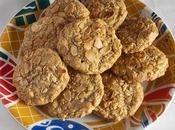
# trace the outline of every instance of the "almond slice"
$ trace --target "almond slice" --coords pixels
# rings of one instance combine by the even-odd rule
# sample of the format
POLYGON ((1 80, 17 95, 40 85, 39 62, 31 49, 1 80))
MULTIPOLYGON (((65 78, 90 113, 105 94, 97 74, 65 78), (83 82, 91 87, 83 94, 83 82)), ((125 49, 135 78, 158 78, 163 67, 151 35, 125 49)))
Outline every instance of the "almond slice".
POLYGON ((98 50, 99 49, 103 48, 103 46, 102 42, 100 38, 96 38, 94 45, 94 48, 95 46, 98 50))

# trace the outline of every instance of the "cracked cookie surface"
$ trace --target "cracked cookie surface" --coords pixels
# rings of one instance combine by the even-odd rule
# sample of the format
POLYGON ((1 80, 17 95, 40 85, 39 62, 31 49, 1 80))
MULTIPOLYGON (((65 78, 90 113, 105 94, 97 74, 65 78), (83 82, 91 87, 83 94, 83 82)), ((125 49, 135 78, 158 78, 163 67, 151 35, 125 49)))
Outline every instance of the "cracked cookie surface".
POLYGON ((168 59, 164 53, 159 50, 159 49, 152 45, 151 46, 147 48, 142 52, 138 52, 133 54, 123 55, 122 55, 114 65, 112 69, 113 73, 117 74, 116 75, 121 77, 127 80, 135 80, 140 82, 144 81, 153 80, 164 75, 169 65, 168 64, 168 59))
POLYGON ((159 33, 158 28, 157 28, 155 23, 149 18, 141 16, 140 17, 130 18, 126 19, 122 25, 119 28, 116 32, 117 37, 121 40, 121 44, 123 45, 123 52, 128 53, 133 53, 142 51, 146 48, 151 45, 158 35, 159 33))
POLYGON ((94 113, 101 117, 102 117, 108 120, 118 122, 127 117, 134 115, 137 110, 141 104, 144 96, 143 89, 140 83, 134 82, 136 83, 128 83, 109 72, 106 72, 102 74, 102 76, 104 87, 104 95, 100 104, 95 110, 94 113))
POLYGON ((28 27, 27 27, 25 31, 24 38, 20 52, 20 56, 22 56, 29 51, 40 48, 50 48, 56 50, 56 46, 58 41, 57 36, 57 32, 61 30, 62 27, 63 29, 63 25, 65 21, 65 20, 60 17, 46 17, 39 19, 39 20, 28 27))
POLYGON ((99 19, 92 21, 89 19, 85 19, 83 20, 79 20, 69 24, 65 26, 61 32, 60 31, 58 46, 57 44, 57 49, 59 53, 63 58, 64 62, 73 68, 73 69, 78 70, 84 73, 91 74, 96 74, 101 73, 108 69, 112 67, 113 63, 114 64, 121 54, 121 51, 122 47, 120 43, 120 40, 116 37, 114 29, 109 29, 107 25, 103 20, 99 19))
POLYGON ((69 80, 69 77, 66 66, 64 64, 58 54, 50 49, 46 48, 41 48, 34 51, 29 52, 23 56, 20 62, 17 66, 14 72, 13 79, 13 83, 17 90, 19 98, 29 105, 43 105, 53 101, 65 88, 66 87, 69 80))
POLYGON ((41 16, 42 17, 51 17, 55 16, 64 18, 66 21, 67 22, 71 22, 77 19, 81 19, 84 18, 89 17, 90 12, 88 10, 82 3, 77 0, 55 0, 53 4, 52 4, 47 8, 44 10, 41 16))
POLYGON ((90 17, 93 19, 99 18, 104 20, 110 27, 114 27, 116 29, 122 24, 126 17, 128 13, 126 9, 126 6, 123 0, 80 0, 87 8, 90 12, 90 17))
POLYGON ((41 107, 39 108, 42 110, 47 113, 51 116, 53 117, 57 117, 61 119, 76 118, 80 118, 91 113, 95 108, 97 106, 98 106, 101 100, 104 93, 104 88, 101 77, 98 73, 98 75, 88 75, 76 72, 76 71, 68 69, 70 77, 70 80, 67 87, 66 88, 53 102, 48 104, 41 107))

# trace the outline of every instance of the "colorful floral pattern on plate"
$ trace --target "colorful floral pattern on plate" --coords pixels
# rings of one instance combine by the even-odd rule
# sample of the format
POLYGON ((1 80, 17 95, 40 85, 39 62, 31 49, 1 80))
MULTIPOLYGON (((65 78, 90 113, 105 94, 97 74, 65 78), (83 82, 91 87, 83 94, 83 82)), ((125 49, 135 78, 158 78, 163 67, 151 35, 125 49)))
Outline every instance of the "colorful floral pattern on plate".
POLYGON ((141 15, 147 16, 151 18, 156 24, 159 30, 160 34, 156 41, 154 43, 157 47, 165 53, 169 59, 169 68, 164 76, 151 82, 144 83, 144 89, 145 95, 143 103, 135 115, 118 123, 112 122, 108 122, 94 115, 90 115, 80 119, 74 119, 63 121, 53 118, 48 117, 48 116, 41 112, 36 108, 25 104, 18 98, 16 93, 16 89, 13 85, 12 78, 15 67, 18 62, 17 58, 20 46, 22 42, 25 28, 37 20, 43 9, 49 6, 53 0, 36 0, 25 6, 22 10, 18 12, 12 20, 8 23, 0 37, 0 98, 2 102, 7 109, 11 114, 13 118, 25 128, 32 130, 49 130, 53 129, 62 130, 94 130, 132 130, 142 130, 156 120, 165 110, 167 106, 170 102, 174 94, 175 88, 175 42, 170 32, 166 26, 161 19, 153 11, 137 0, 125 0, 129 14, 128 16, 131 17, 141 15))

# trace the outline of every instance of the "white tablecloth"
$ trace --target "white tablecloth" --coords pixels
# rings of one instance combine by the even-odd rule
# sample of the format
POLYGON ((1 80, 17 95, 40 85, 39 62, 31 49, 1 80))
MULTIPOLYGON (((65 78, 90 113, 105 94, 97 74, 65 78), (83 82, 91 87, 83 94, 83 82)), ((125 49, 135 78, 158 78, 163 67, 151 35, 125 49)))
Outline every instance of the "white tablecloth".
MULTIPOLYGON (((173 33, 175 36, 175 0, 141 0, 143 1, 157 13, 165 22, 169 27, 169 28, 173 33)), ((32 1, 30 0, 0 0, 0 32, 1 32, 3 28, 12 16, 22 7, 28 2, 32 1)), ((149 127, 148 126, 147 130, 175 130, 175 100, 174 100, 169 107, 165 113, 154 123, 149 127)), ((6 110, 2 105, 0 102, 0 130, 25 130, 21 126, 14 121, 6 110)))

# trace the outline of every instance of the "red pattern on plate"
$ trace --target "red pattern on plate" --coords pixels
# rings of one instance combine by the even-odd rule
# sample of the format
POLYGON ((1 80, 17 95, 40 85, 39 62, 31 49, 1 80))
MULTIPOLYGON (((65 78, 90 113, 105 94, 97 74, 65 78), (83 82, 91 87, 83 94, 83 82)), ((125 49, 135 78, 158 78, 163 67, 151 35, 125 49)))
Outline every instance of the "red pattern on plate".
POLYGON ((1 48, 0 47, 1 55, 2 60, 1 58, 0 60, 0 99, 1 99, 3 104, 8 107, 8 106, 12 105, 18 101, 19 100, 17 95, 16 93, 16 89, 13 85, 13 73, 16 65, 15 58, 13 58, 13 56, 1 48), (12 60, 13 59, 15 60, 12 60))

